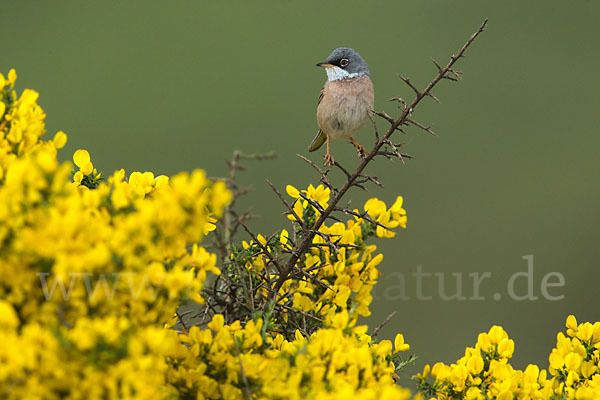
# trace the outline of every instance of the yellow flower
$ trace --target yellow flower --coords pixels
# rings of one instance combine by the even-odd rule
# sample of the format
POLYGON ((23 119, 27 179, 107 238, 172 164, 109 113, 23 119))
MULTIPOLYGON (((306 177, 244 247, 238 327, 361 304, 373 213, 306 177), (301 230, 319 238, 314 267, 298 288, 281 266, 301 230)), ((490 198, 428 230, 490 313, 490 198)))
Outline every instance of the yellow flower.
MULTIPOLYGON (((286 185, 286 191, 290 197, 298 199, 302 199, 301 193, 306 197, 312 200, 317 203, 323 208, 327 208, 330 195, 330 189, 325 187, 324 185, 319 185, 315 188, 311 183, 307 190, 302 190, 302 192, 290 185, 286 185)), ((302 207, 304 208, 308 207, 308 201, 302 200, 302 207)), ((295 208, 296 213, 301 217, 302 211, 298 213, 295 208)))
POLYGON ((470 373, 474 375, 478 374, 482 371, 484 367, 484 363, 483 359, 480 355, 476 355, 471 357, 470 357, 467 362, 467 369, 468 367, 470 373))
POLYGON ((280 242, 282 246, 282 247, 286 248, 287 246, 289 235, 288 231, 285 229, 284 228, 281 232, 280 237, 280 242))
POLYGON ((577 321, 574 315, 569 315, 566 320, 567 334, 570 336, 574 336, 576 331, 577 331, 578 326, 577 321))
POLYGON ((337 329, 343 330, 344 329, 348 326, 349 322, 349 316, 347 310, 343 309, 340 313, 335 314, 333 317, 332 326, 337 329))
POLYGON ((476 387, 471 387, 467 390, 466 397, 464 397, 468 400, 483 400, 486 398, 480 389, 476 387))
POLYGON ((19 324, 19 320, 17 315, 14 309, 11 304, 5 301, 0 300, 0 333, 2 329, 15 329, 19 324))
POLYGON ((322 208, 327 208, 330 195, 330 189, 325 187, 324 185, 318 185, 316 188, 311 184, 306 192, 307 197, 311 198, 311 199, 316 201, 322 208))
POLYGON ((208 217, 207 223, 204 226, 203 232, 205 236, 206 235, 210 232, 215 230, 216 229, 216 225, 217 219, 216 219, 212 217, 208 217))
POLYGON ((480 349, 485 352, 488 353, 491 351, 492 345, 490 338, 488 334, 489 333, 480 333, 478 336, 477 345, 476 343, 476 348, 480 349))
POLYGON ((395 202, 390 209, 391 217, 392 220, 397 222, 402 228, 406 228, 406 224, 407 220, 406 211, 402 208, 403 200, 402 196, 398 196, 395 202))
POLYGON ((11 69, 8 74, 8 82, 9 84, 14 86, 15 83, 17 79, 17 74, 15 70, 16 69, 11 69))
POLYGON ((370 217, 374 219, 378 219, 381 214, 386 212, 386 206, 384 202, 376 198, 371 198, 364 204, 364 209, 370 217))
POLYGON ((76 184, 80 185, 82 180, 84 176, 82 172, 81 171, 77 171, 73 176, 73 180, 76 184))
POLYGON ((451 371, 450 367, 447 366, 440 362, 438 362, 432 367, 431 372, 432 377, 437 380, 444 380, 448 377, 450 376, 451 371))
POLYGON ((164 175, 160 175, 154 179, 154 183, 153 183, 156 188, 159 188, 164 186, 168 186, 169 181, 169 177, 164 175))
POLYGON ((293 307, 304 312, 307 312, 312 310, 313 308, 313 304, 309 297, 305 296, 300 293, 296 292, 293 296, 293 307))
POLYGON ((577 330, 576 337, 581 340, 583 341, 587 341, 591 339, 593 335, 594 329, 592 324, 588 322, 587 322, 580 325, 577 330))
POLYGON ((423 372, 419 374, 417 374, 417 377, 420 379, 427 379, 429 376, 431 369, 430 365, 428 364, 427 363, 423 369, 423 372))
MULTIPOLYGON (((302 220, 303 218, 303 213, 304 209, 302 205, 302 202, 299 201, 295 201, 293 207, 294 212, 299 219, 302 220)), ((296 217, 292 214, 290 214, 286 217, 290 220, 295 221, 296 217)))
POLYGON ((569 353, 565 358, 565 366, 568 370, 577 372, 583 360, 582 356, 576 353, 569 353))
POLYGON ((514 341, 510 339, 502 339, 498 345, 498 352, 501 357, 506 358, 511 358, 513 354, 514 350, 514 341))
POLYGON ((577 382, 579 379, 579 375, 573 370, 572 370, 568 372, 566 382, 565 382, 567 386, 572 387, 576 381, 577 382))
POLYGON ((142 173, 137 171, 131 173, 128 181, 130 185, 134 186, 134 190, 137 190, 138 187, 141 193, 145 194, 149 193, 153 189, 155 182, 154 174, 151 172, 146 172, 142 173))
POLYGON ((392 345, 391 341, 387 340, 383 340, 378 343, 374 345, 376 354, 382 357, 386 357, 392 353, 392 345))
POLYGON ((209 328, 215 332, 219 332, 223 328, 224 324, 224 319, 223 315, 219 314, 215 314, 212 319, 210 323, 208 323, 208 328, 209 328))
POLYGON ((591 361, 586 361, 581 364, 581 372, 582 376, 588 379, 595 373, 598 371, 598 366, 594 364, 594 361, 590 360, 591 361))
POLYGON ((300 194, 299 190, 294 187, 290 185, 287 185, 286 187, 286 191, 289 196, 294 198, 298 198, 300 197, 299 192, 300 194))
POLYGON ((549 362, 551 367, 557 370, 563 367, 565 362, 564 358, 560 352, 556 351, 552 351, 552 352, 549 356, 549 362))
POLYGON ((93 165, 91 161, 89 153, 86 150, 80 149, 75 152, 73 156, 73 160, 75 164, 79 168, 83 175, 89 175, 93 170, 93 165))
POLYGON ((410 349, 410 345, 405 343, 403 334, 397 334, 394 341, 394 346, 395 352, 402 352, 407 351, 410 349))
POLYGON ((497 400, 512 400, 514 396, 512 392, 508 391, 504 391, 497 396, 497 400))
POLYGON ((10 129, 8 134, 6 137, 11 143, 15 144, 21 142, 23 139, 23 132, 21 128, 17 125, 13 124, 10 129))
POLYGON ((64 147, 67 141, 67 135, 62 131, 58 131, 55 135, 53 139, 54 146, 58 149, 60 149, 64 147))
POLYGON ((495 325, 489 330, 488 334, 490 341, 493 344, 497 344, 504 339, 506 339, 509 337, 502 327, 495 325))
POLYGON ((390 221, 390 212, 384 211, 377 217, 377 221, 382 225, 377 225, 376 229, 376 233, 377 237, 385 238, 389 238, 393 237, 397 234, 390 229, 397 227, 399 223, 395 221, 390 221))

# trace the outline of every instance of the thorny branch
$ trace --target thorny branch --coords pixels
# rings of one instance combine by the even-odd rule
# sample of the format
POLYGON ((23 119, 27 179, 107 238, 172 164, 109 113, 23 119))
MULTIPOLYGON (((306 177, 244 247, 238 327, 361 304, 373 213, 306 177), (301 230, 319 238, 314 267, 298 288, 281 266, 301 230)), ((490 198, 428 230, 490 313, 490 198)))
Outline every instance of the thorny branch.
POLYGON ((240 223, 253 217, 248 210, 239 215, 234 210, 235 204, 238 199, 250 192, 250 188, 240 188, 235 181, 237 171, 243 171, 247 168, 240 163, 242 159, 253 160, 268 160, 276 158, 275 153, 255 154, 245 154, 239 151, 234 151, 232 159, 226 161, 229 168, 228 176, 225 180, 227 187, 233 194, 232 201, 224 211, 221 221, 222 229, 217 229, 216 233, 217 247, 220 253, 221 259, 225 260, 231 249, 233 241, 233 237, 241 225, 240 223))
MULTIPOLYGON (((293 203, 286 200, 280 191, 267 179, 268 184, 285 207, 292 220, 292 224, 300 229, 292 229, 286 243, 275 235, 261 241, 245 223, 252 216, 248 210, 238 215, 233 208, 237 199, 247 193, 249 189, 236 185, 236 172, 246 169, 240 162, 245 159, 261 160, 274 158, 274 154, 256 155, 245 155, 236 150, 228 164, 230 173, 225 180, 228 188, 233 192, 233 202, 226 208, 217 228, 215 236, 223 267, 221 275, 217 276, 212 286, 204 289, 209 295, 203 309, 197 314, 202 316, 201 324, 210 319, 210 314, 223 313, 227 323, 238 319, 242 320, 261 315, 267 325, 271 315, 288 316, 287 327, 273 325, 272 330, 291 338, 297 328, 307 335, 311 327, 311 321, 318 322, 319 318, 294 307, 291 293, 280 290, 289 279, 298 279, 312 281, 326 290, 333 290, 329 283, 317 278, 315 271, 326 266, 321 262, 306 268, 298 262, 313 248, 326 249, 340 257, 342 249, 354 246, 342 243, 340 235, 321 233, 320 229, 327 220, 339 221, 336 215, 340 213, 363 219, 378 228, 389 229, 385 225, 350 207, 350 202, 344 206, 340 202, 351 187, 367 190, 366 185, 370 183, 383 186, 379 179, 364 172, 368 164, 378 156, 403 161, 413 157, 400 151, 405 142, 392 141, 391 136, 396 130, 405 133, 403 129, 413 126, 435 136, 431 127, 414 120, 412 116, 413 111, 426 96, 440 102, 431 92, 440 80, 458 81, 462 72, 454 70, 455 64, 486 27, 487 19, 444 67, 433 61, 438 73, 422 91, 407 78, 400 76, 414 94, 413 100, 409 103, 399 96, 389 99, 399 104, 400 114, 396 119, 385 112, 372 111, 371 119, 375 136, 374 146, 364 157, 353 173, 337 162, 332 166, 343 174, 344 180, 342 186, 338 188, 329 175, 330 169, 323 169, 311 160, 301 155, 297 155, 316 171, 322 184, 330 189, 330 198, 326 208, 300 191, 298 200, 310 204, 316 212, 316 220, 302 218, 295 210, 293 203), (241 248, 234 244, 233 237, 239 229, 244 229, 252 239, 252 243, 241 248), (264 255, 264 268, 255 268, 255 274, 247 274, 246 263, 253 262, 258 255, 264 255), (372 116, 378 116, 389 124, 387 131, 379 132, 372 116), (316 235, 323 239, 315 242, 316 235)), ((387 318, 373 333, 374 337, 393 315, 387 318)), ((186 328, 180 315, 181 324, 186 328)))
MULTIPOLYGON (((402 160, 404 155, 400 154, 390 140, 391 135, 403 125, 412 124, 432 134, 431 128, 425 126, 409 118, 415 108, 425 97, 430 97, 439 104, 439 99, 432 94, 432 89, 443 79, 455 81, 460 78, 460 72, 453 69, 455 63, 464 56, 466 51, 474 41, 484 30, 487 24, 487 18, 477 30, 460 49, 456 55, 452 55, 447 65, 443 68, 434 60, 438 73, 423 90, 419 90, 407 77, 399 76, 413 91, 415 96, 412 102, 408 105, 400 98, 393 99, 403 104, 401 115, 395 119, 386 113, 374 112, 374 114, 379 116, 386 120, 390 125, 385 135, 380 138, 376 130, 377 139, 373 148, 365 157, 354 172, 351 174, 335 161, 335 165, 346 175, 347 179, 343 186, 338 190, 333 192, 333 196, 327 208, 321 211, 320 215, 308 232, 294 250, 285 264, 276 282, 272 293, 277 293, 294 269, 299 259, 309 250, 316 232, 338 207, 339 202, 350 188, 354 186, 362 187, 360 178, 364 177, 363 172, 367 165, 378 155, 394 155, 402 160), (391 145, 393 151, 380 151, 384 145, 391 145)), ((322 178, 327 172, 320 172, 322 178)))
POLYGON ((382 327, 383 328, 397 313, 397 311, 393 311, 384 321, 377 326, 371 335, 372 338, 375 338, 378 334, 382 327))

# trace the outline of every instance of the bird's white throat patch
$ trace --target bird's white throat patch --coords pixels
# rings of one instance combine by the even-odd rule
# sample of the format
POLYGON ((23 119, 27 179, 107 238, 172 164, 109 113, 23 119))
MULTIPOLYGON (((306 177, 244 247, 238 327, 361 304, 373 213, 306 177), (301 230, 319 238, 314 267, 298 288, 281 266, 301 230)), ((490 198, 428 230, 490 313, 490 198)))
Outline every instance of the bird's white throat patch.
POLYGON ((360 75, 357 73, 350 73, 343 69, 339 67, 335 66, 336 67, 330 67, 325 69, 326 73, 327 73, 328 81, 335 81, 343 79, 350 78, 358 77, 360 75))

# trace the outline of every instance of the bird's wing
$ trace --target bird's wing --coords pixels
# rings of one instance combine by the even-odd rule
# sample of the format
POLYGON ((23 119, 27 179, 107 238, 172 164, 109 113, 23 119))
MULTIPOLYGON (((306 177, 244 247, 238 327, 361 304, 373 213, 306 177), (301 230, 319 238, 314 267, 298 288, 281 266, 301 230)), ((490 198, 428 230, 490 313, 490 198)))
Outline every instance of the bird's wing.
MULTIPOLYGON (((327 137, 326 136, 320 129, 309 147, 309 152, 311 152, 315 151, 321 147, 325 142, 327 137)), ((324 96, 325 90, 325 88, 322 88, 319 93, 318 101, 317 106, 320 104, 324 96)))
POLYGON ((317 107, 320 104, 324 96, 325 92, 325 87, 323 87, 320 91, 319 93, 317 107))

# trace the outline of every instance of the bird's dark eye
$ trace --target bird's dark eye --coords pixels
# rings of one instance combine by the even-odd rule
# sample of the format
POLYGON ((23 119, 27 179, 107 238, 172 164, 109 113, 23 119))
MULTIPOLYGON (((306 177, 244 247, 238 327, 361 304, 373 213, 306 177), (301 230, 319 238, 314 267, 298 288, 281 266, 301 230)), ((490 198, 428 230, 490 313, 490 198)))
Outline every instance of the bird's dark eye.
POLYGON ((340 60, 340 65, 341 67, 345 67, 349 64, 349 60, 345 58, 344 58, 340 60))

